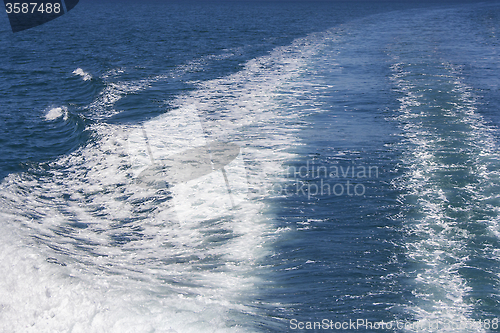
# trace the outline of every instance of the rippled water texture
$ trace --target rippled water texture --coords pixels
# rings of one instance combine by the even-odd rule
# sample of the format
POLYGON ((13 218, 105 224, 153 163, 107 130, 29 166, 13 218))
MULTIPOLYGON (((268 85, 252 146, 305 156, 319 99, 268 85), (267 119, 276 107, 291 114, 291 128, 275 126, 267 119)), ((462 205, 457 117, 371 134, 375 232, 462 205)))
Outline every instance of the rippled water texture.
POLYGON ((497 2, 439 4, 370 2, 180 3, 82 2, 69 13, 40 27, 12 34, 5 16, 0 23, 0 157, 0 332, 276 332, 341 330, 333 324, 356 321, 365 332, 375 329, 358 323, 393 323, 377 332, 490 332, 498 322, 500 262, 498 123, 499 92, 498 37, 500 7, 497 2))

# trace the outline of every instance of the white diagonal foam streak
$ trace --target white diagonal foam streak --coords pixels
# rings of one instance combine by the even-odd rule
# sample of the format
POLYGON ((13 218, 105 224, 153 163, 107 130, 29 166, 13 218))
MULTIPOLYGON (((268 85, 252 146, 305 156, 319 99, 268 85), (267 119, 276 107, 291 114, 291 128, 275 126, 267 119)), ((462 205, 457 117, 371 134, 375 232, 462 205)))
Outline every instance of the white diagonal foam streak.
MULTIPOLYGON (((240 176, 243 165, 239 162, 227 165, 227 182, 233 185, 249 182, 254 187, 279 181, 275 174, 281 170, 281 163, 294 155, 287 150, 295 144, 299 125, 294 122, 300 115, 300 108, 286 109, 287 105, 300 105, 301 68, 309 57, 322 46, 314 36, 275 50, 268 55, 248 62, 243 70, 227 77, 202 83, 196 92, 178 97, 171 112, 140 125, 93 124, 91 128, 95 134, 88 146, 30 172, 8 176, 1 185, 0 205, 6 226, 2 230, 15 230, 3 242, 1 295, 2 321, 7 329, 15 331, 24 323, 30 324, 26 332, 72 331, 139 332, 161 331, 172 332, 255 332, 251 317, 261 311, 252 302, 261 279, 262 261, 271 251, 269 244, 282 232, 275 227, 272 207, 261 197, 243 202, 222 216, 209 209, 199 209, 197 219, 184 218, 182 222, 176 218, 175 210, 185 212, 193 208, 178 199, 183 187, 155 189, 137 185, 133 176, 139 171, 132 168, 134 159, 148 163, 148 153, 134 148, 145 144, 142 128, 146 130, 151 152, 157 159, 177 149, 181 151, 199 138, 197 145, 208 139, 239 143, 247 160, 248 178, 240 176), (281 94, 280 89, 296 88, 297 94, 281 94), (165 125, 169 128, 169 144, 164 146, 165 125), (204 135, 200 135, 199 121, 204 123, 204 135), (199 120, 191 119, 195 111, 200 113, 199 120), (28 309, 20 310, 30 298, 28 309), (78 311, 81 304, 87 310, 78 311)), ((146 89, 150 83, 147 79, 106 89, 89 107, 104 118, 117 100, 126 93, 146 89)), ((214 184, 224 185, 225 179, 221 176, 199 183, 198 200, 208 204, 219 196, 214 184)))

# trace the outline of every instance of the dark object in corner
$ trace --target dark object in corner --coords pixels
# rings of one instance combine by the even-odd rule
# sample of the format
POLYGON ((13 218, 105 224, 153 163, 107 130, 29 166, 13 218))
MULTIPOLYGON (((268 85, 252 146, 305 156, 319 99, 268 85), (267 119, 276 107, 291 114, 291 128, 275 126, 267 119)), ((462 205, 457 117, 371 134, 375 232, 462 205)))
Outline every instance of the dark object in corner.
POLYGON ((58 17, 63 15, 73 8, 78 4, 79 0, 50 0, 31 2, 15 2, 12 0, 4 0, 5 7, 11 26, 12 30, 14 33, 35 27, 50 21, 58 17))

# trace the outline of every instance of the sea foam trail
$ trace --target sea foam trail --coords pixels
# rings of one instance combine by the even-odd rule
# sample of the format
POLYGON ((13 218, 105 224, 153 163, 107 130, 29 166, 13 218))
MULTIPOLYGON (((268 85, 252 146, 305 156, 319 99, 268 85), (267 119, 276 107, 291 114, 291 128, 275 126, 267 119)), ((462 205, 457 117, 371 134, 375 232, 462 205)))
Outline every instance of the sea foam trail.
POLYGON ((469 87, 463 83, 458 71, 451 64, 399 63, 392 65, 394 73, 392 78, 401 96, 397 119, 402 128, 404 141, 400 146, 407 151, 404 155, 404 163, 409 170, 397 184, 407 193, 400 198, 407 206, 405 221, 407 258, 412 267, 408 273, 415 279, 416 304, 409 309, 419 321, 408 331, 465 332, 484 332, 483 328, 473 316, 476 307, 471 299, 475 288, 480 287, 468 271, 481 271, 490 277, 484 282, 495 282, 494 271, 477 263, 479 258, 492 257, 487 253, 493 248, 498 248, 498 215, 500 204, 496 195, 500 182, 498 151, 493 134, 494 128, 488 126, 477 112, 477 103, 469 87))
POLYGON ((220 61, 234 56, 237 49, 233 50, 226 50, 224 53, 216 55, 207 55, 177 66, 173 69, 161 74, 146 78, 135 80, 122 80, 121 76, 126 72, 126 68, 115 68, 104 73, 101 78, 105 82, 105 87, 94 101, 84 108, 86 112, 88 112, 92 119, 98 120, 107 119, 120 113, 123 110, 119 110, 114 106, 117 102, 126 96, 131 94, 140 92, 149 89, 154 83, 175 80, 182 80, 183 76, 189 73, 199 71, 214 62, 220 61))
MULTIPOLYGON (((414 300, 406 306, 407 312, 418 321, 405 329, 412 332, 487 332, 498 313, 494 310, 498 305, 500 266, 498 251, 500 247, 499 229, 499 216, 500 164, 498 142, 498 130, 481 114, 488 109, 481 103, 481 82, 477 77, 485 78, 486 69, 474 66, 477 54, 497 54, 496 45, 476 40, 483 32, 476 29, 474 33, 459 28, 465 22, 471 25, 469 4, 449 9, 420 10, 400 18, 389 37, 386 48, 392 73, 390 77, 398 100, 394 119, 401 129, 401 143, 395 148, 402 152, 402 165, 407 171, 393 183, 403 193, 400 198, 402 209, 399 218, 403 226, 404 236, 403 246, 407 257, 404 273, 409 279, 408 288, 413 289, 414 300), (446 40, 439 39, 446 33, 446 40)), ((490 12, 486 4, 483 11, 490 12)))
MULTIPOLYGON (((201 83, 197 92, 178 97, 173 111, 140 125, 93 124, 95 140, 72 154, 25 173, 9 175, 1 185, 2 236, 2 272, 0 287, 1 320, 6 331, 47 332, 61 331, 84 332, 254 332, 265 318, 257 319, 263 307, 280 305, 255 305, 253 301, 265 269, 261 262, 271 251, 270 245, 281 231, 273 225, 274 217, 272 207, 264 201, 265 195, 258 189, 280 179, 274 175, 280 171, 282 162, 294 156, 287 150, 295 144, 300 108, 285 109, 282 104, 301 105, 297 95, 279 95, 280 86, 300 91, 301 66, 321 47, 321 40, 312 37, 295 41, 291 46, 278 48, 267 56, 250 61, 242 71, 221 79, 201 83), (129 148, 138 130, 146 132, 149 143, 157 153, 167 142, 161 138, 166 125, 172 134, 171 140, 198 135, 200 139, 233 142, 241 147, 240 159, 252 160, 244 167, 248 177, 245 181, 253 196, 222 214, 205 204, 195 219, 178 219, 178 212, 193 208, 179 200, 178 186, 155 188, 136 183, 133 166, 136 150, 129 148), (194 113, 198 113, 194 128, 189 126, 194 113)), ((92 105, 97 111, 105 103, 104 114, 124 93, 147 88, 151 81, 143 80, 127 85, 126 92, 104 91, 92 105)), ((225 191, 198 192, 198 201, 209 202, 225 191)), ((228 176, 232 182, 244 182, 241 178, 230 178, 233 169, 229 165, 228 176)), ((191 184, 190 190, 201 184, 191 184)))

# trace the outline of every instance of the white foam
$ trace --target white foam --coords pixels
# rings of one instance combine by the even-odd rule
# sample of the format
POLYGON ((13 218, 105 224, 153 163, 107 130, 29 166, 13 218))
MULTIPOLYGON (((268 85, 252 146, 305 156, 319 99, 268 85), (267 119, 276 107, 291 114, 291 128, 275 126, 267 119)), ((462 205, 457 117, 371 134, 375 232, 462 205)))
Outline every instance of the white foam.
POLYGON ((73 74, 81 76, 84 81, 88 81, 92 79, 92 75, 86 72, 82 69, 81 68, 77 68, 72 72, 73 74))
MULTIPOLYGON (((392 66, 394 73, 392 78, 399 91, 405 95, 400 100, 399 114, 395 119, 401 123, 402 133, 406 141, 401 144, 402 149, 406 150, 405 157, 408 173, 397 183, 409 194, 402 196, 401 201, 413 202, 418 211, 414 217, 407 217, 406 223, 407 243, 407 255, 415 270, 415 288, 416 304, 408 308, 418 322, 415 328, 408 331, 436 331, 428 328, 432 323, 461 323, 462 327, 441 326, 438 332, 485 332, 471 316, 475 306, 466 300, 472 289, 468 281, 460 273, 460 269, 469 266, 469 255, 473 254, 469 248, 470 233, 462 222, 449 212, 451 207, 449 195, 436 180, 439 173, 445 171, 462 171, 472 173, 479 183, 466 185, 459 189, 465 193, 471 193, 474 201, 466 204, 481 207, 485 205, 480 197, 488 196, 490 189, 496 187, 500 179, 494 170, 499 164, 498 153, 492 133, 494 129, 488 125, 476 111, 476 102, 470 88, 462 82, 458 72, 451 65, 445 64, 448 75, 429 76, 428 80, 433 80, 434 90, 440 84, 455 87, 446 91, 450 96, 460 100, 451 107, 447 105, 436 111, 447 117, 447 123, 457 126, 464 135, 454 140, 460 140, 460 151, 470 157, 466 165, 444 163, 436 156, 444 151, 441 143, 453 140, 453 132, 440 133, 443 129, 429 130, 425 122, 434 115, 428 101, 423 100, 423 95, 412 79, 414 75, 409 64, 397 63, 392 66), (474 165, 469 165, 472 159, 474 165)), ((488 224, 490 229, 498 230, 497 218, 492 218, 488 221, 471 221, 471 223, 488 224)), ((498 212, 498 207, 483 207, 494 212, 498 212)))
POLYGON ((57 119, 61 117, 66 121, 68 118, 68 113, 67 108, 63 106, 64 107, 57 107, 49 109, 45 115, 45 120, 50 121, 57 119))
POLYGON ((206 55, 183 64, 164 74, 157 75, 146 79, 142 79, 131 81, 123 81, 117 80, 122 74, 126 72, 126 68, 119 68, 110 70, 102 75, 101 78, 106 81, 106 86, 97 99, 90 104, 89 108, 92 112, 95 119, 105 119, 117 114, 121 111, 114 108, 114 104, 128 94, 139 92, 149 88, 153 83, 173 79, 177 79, 187 73, 199 70, 210 60, 224 59, 233 56, 235 52, 227 51, 220 55, 206 55))
MULTIPOLYGON (((301 128, 295 121, 300 115, 300 102, 301 95, 306 93, 298 79, 308 57, 318 49, 315 40, 300 39, 287 48, 278 48, 267 56, 248 62, 243 71, 224 78, 202 83, 197 91, 178 97, 174 110, 139 126, 96 124, 90 129, 97 133, 98 141, 50 164, 43 176, 11 175, 4 180, 0 193, 0 207, 3 214, 2 232, 9 224, 15 232, 4 245, 2 261, 5 271, 0 280, 3 309, 0 313, 2 324, 12 331, 25 329, 34 332, 72 331, 135 332, 255 332, 253 316, 262 315, 252 302, 258 285, 266 282, 260 263, 271 251, 269 244, 283 232, 274 226, 274 216, 265 198, 238 200, 247 190, 278 181, 283 162, 294 156, 288 149, 297 143, 296 133, 301 128), (159 160, 187 148, 201 145, 214 140, 237 143, 243 152, 226 166, 227 177, 235 200, 231 203, 223 174, 219 171, 192 182, 161 190, 138 185, 134 178, 153 159, 159 160), (297 93, 283 95, 279 90, 291 88, 297 93), (219 214, 222 206, 227 213, 219 214), (145 148, 149 142, 151 153, 145 148)), ((147 88, 152 81, 147 79, 129 83, 111 83, 89 107, 98 114, 108 116, 117 100, 129 92, 147 88)))

